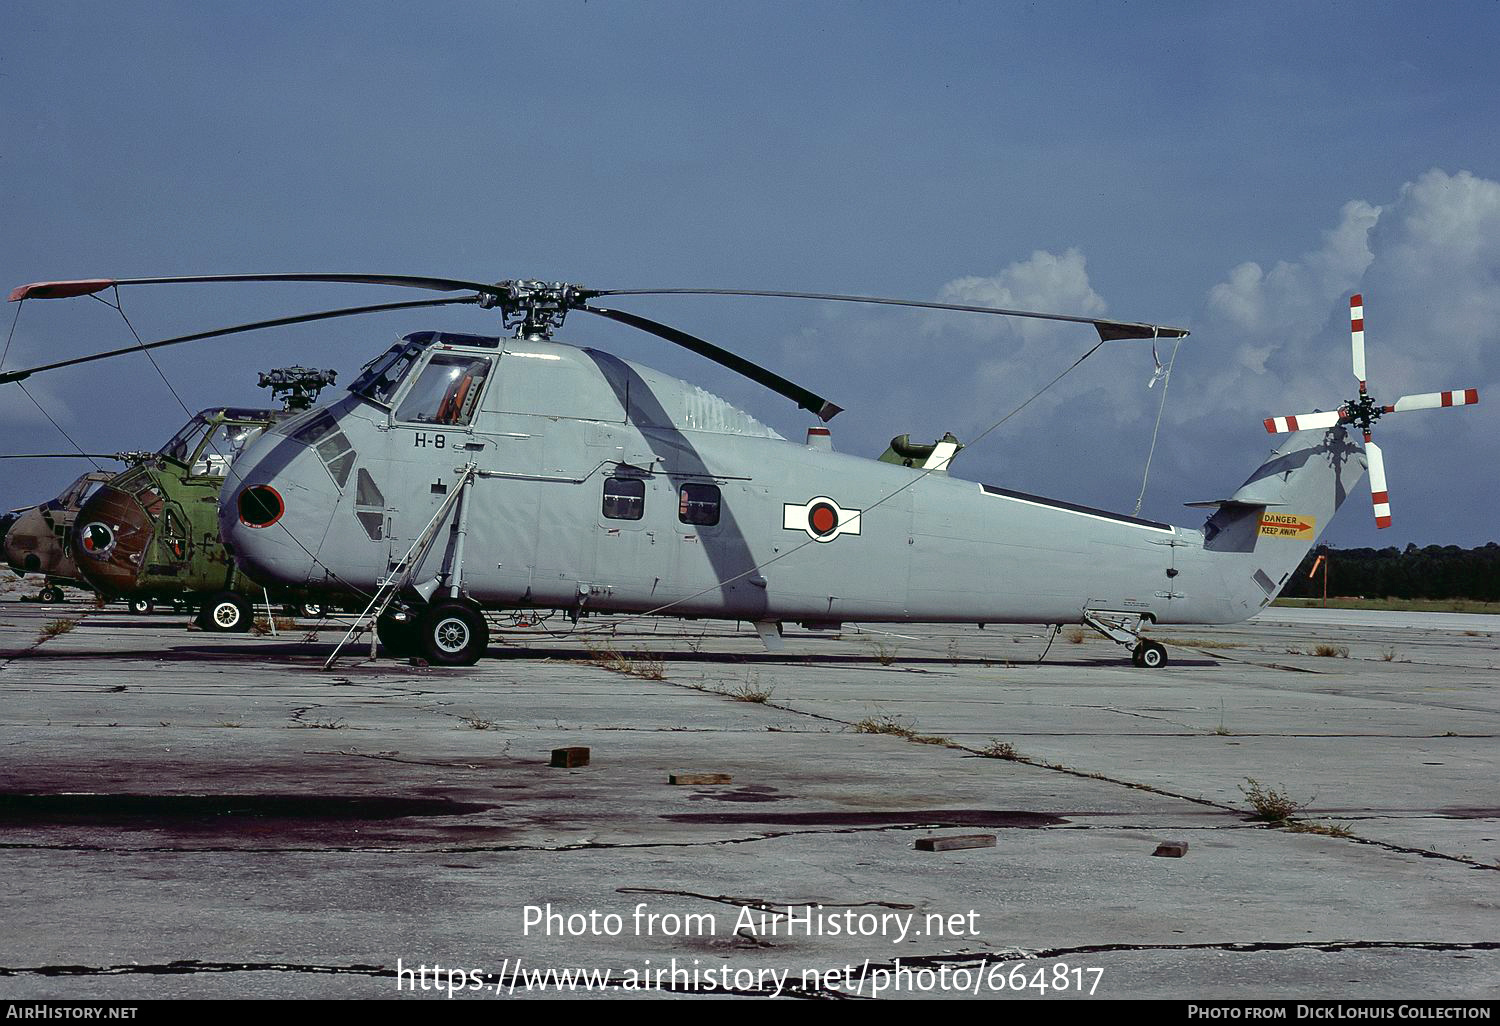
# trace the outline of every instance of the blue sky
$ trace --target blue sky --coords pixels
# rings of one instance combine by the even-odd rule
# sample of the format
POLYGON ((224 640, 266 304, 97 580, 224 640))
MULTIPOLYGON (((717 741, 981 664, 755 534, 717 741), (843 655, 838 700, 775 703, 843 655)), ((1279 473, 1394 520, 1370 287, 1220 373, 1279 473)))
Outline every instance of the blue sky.
MULTIPOLYGON (((1495 443, 1500 422, 1500 137, 1495 132, 1497 4, 785 3, 9 3, 0 9, 0 188, 5 198, 0 284, 73 277, 321 270, 565 279, 603 287, 707 286, 842 292, 982 302, 1186 325, 1142 514, 1190 525, 1198 518, 1179 504, 1231 491, 1270 449, 1262 418, 1335 406, 1352 392, 1346 317, 1348 293, 1366 293, 1370 376, 1377 397, 1476 386, 1486 398, 1476 409, 1406 414, 1381 423, 1396 525, 1377 533, 1362 489, 1327 534, 1338 546, 1497 541, 1495 443)), ((659 298, 617 303, 755 358, 847 407, 832 425, 838 448, 875 455, 897 434, 977 436, 1093 343, 1088 328, 1020 326, 992 319, 749 300, 659 298)), ((1134 507, 1158 402, 1148 344, 1109 345, 1043 399, 958 458, 957 475, 1127 511, 1134 507)), ((490 316, 466 310, 353 319, 172 351, 161 362, 188 406, 260 402, 254 372, 299 361, 352 372, 399 333, 426 328, 499 332, 490 316)), ((143 357, 37 378, 31 389, 85 448, 156 447, 186 416, 143 357)), ((406 297, 362 288, 200 288, 127 291, 126 311, 146 339, 307 310, 406 297)), ((573 319, 560 337, 654 365, 719 392, 795 438, 807 421, 782 399, 622 326, 573 319)), ((129 343, 119 316, 90 300, 24 304, 6 368, 129 343)), ((11 386, 0 406, 0 450, 24 453, 67 445, 11 386)), ((76 467, 0 464, 4 506, 55 493, 76 467)))

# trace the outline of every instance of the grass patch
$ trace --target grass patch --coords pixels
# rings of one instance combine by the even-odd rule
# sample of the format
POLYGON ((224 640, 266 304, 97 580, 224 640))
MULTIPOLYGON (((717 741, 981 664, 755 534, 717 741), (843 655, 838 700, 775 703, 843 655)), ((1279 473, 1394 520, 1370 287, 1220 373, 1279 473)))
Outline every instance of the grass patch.
POLYGON ((77 625, 79 621, 75 619, 58 619, 50 621, 43 626, 39 633, 39 641, 44 641, 72 631, 77 625))
POLYGON ((919 734, 912 726, 896 717, 888 716, 867 717, 856 723, 853 728, 856 733, 881 734, 895 736, 914 743, 956 748, 962 747, 950 738, 939 736, 919 734))
POLYGON ((873 643, 877 661, 883 666, 888 666, 895 662, 899 651, 899 646, 895 644, 889 644, 885 642, 877 641, 873 643))
POLYGON ((610 671, 642 679, 661 680, 665 677, 664 663, 662 659, 643 649, 637 649, 630 654, 624 654, 609 646, 590 646, 586 647, 589 653, 588 660, 591 664, 610 671))
MULTIPOLYGON (((1393 598, 1373 599, 1351 598, 1329 598, 1326 608, 1396 611, 1458 612, 1495 614, 1500 613, 1500 603, 1465 599, 1407 599, 1393 598)), ((1294 598, 1278 598, 1272 605, 1296 608, 1322 608, 1322 599, 1294 598)))
POLYGON ((1170 638, 1155 636, 1152 640, 1171 645, 1204 649, 1231 649, 1247 647, 1248 643, 1215 639, 1187 638, 1170 638))
POLYGON ((774 686, 761 688, 758 674, 751 673, 744 684, 732 691, 725 692, 732 700, 749 703, 764 704, 769 700, 774 691, 774 686))
POLYGON ((1290 831, 1296 833, 1309 833, 1338 838, 1349 838, 1354 836, 1353 832, 1346 824, 1293 822, 1286 822, 1285 827, 1290 831))
POLYGON ((1312 798, 1305 802, 1299 802, 1286 791, 1279 791, 1274 788, 1263 785, 1254 778, 1246 777, 1247 786, 1241 784, 1240 789, 1255 812, 1255 819, 1278 825, 1286 825, 1295 814, 1305 808, 1312 798))
POLYGON ((499 729, 496 721, 481 718, 472 714, 467 716, 460 716, 458 722, 459 727, 483 731, 499 729))
POLYGON ((1318 644, 1313 647, 1310 654, 1319 657, 1327 657, 1348 658, 1349 654, 1349 650, 1347 646, 1327 644, 1318 644))
POLYGON ((1086 631, 1082 628, 1075 627, 1066 632, 1064 635, 1066 641, 1071 644, 1080 644, 1084 642, 1087 636, 1086 631))
POLYGON ((250 633, 256 636, 266 636, 271 634, 273 624, 277 632, 288 632, 297 630, 299 626, 298 622, 294 617, 278 616, 269 619, 263 616, 254 618, 250 633))
POLYGON ((1012 744, 992 738, 989 744, 981 752, 985 757, 1012 761, 1016 761, 1022 758, 1020 754, 1012 744))
POLYGON ((288 725, 289 729, 320 729, 331 730, 344 729, 347 725, 343 719, 327 721, 308 721, 299 719, 288 725))

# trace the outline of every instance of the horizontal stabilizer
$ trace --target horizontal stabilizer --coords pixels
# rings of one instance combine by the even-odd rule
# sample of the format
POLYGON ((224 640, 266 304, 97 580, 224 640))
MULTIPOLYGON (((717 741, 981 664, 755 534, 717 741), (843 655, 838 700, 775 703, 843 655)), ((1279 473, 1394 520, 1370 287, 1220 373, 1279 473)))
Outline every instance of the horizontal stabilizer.
POLYGON ((1285 504, 1278 501, 1258 501, 1254 498, 1232 497, 1212 500, 1189 502, 1183 504, 1187 507, 1196 508, 1238 507, 1244 508, 1278 506, 1285 504))

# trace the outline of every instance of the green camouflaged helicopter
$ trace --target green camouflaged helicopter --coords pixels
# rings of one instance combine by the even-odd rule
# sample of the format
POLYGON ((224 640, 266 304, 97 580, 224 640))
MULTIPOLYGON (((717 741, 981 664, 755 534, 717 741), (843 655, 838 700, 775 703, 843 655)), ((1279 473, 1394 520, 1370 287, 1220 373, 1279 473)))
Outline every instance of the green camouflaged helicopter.
POLYGON ((324 603, 301 603, 294 592, 270 593, 241 575, 222 543, 216 519, 220 493, 230 462, 245 445, 272 426, 309 408, 323 387, 335 381, 335 371, 291 367, 261 375, 260 385, 284 401, 280 410, 214 406, 195 415, 157 453, 141 454, 135 465, 93 489, 76 513, 71 547, 79 576, 103 597, 125 599, 137 613, 150 612, 159 601, 198 610, 197 624, 209 631, 246 631, 253 623, 253 607, 258 600, 290 602, 295 611, 307 616, 321 615, 324 603))

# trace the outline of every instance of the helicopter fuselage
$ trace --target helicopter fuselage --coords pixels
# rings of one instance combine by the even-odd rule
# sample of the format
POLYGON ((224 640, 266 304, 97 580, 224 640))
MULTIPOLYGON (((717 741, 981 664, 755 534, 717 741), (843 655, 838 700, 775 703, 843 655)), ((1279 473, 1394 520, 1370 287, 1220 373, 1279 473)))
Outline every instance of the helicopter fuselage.
POLYGON ((1102 611, 1162 623, 1239 621, 1268 605, 1365 468, 1341 429, 1297 434, 1201 527, 1186 528, 1053 500, 791 441, 702 389, 601 352, 549 342, 424 332, 413 336, 370 364, 347 398, 279 425, 254 442, 230 468, 220 507, 220 529, 241 567, 262 584, 371 594, 410 559, 408 595, 422 601, 451 596, 488 608, 542 607, 581 612, 626 612, 830 624, 848 621, 1078 622, 1102 611))

